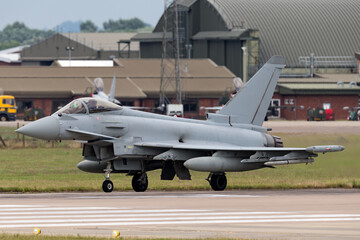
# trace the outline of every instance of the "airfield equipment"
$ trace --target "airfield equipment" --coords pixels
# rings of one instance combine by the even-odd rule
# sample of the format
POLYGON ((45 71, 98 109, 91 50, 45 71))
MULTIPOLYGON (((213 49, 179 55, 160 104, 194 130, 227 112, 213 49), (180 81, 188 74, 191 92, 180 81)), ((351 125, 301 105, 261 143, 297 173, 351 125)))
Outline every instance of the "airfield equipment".
POLYGON ((16 119, 16 114, 17 110, 15 98, 13 96, 9 95, 0 95, 0 121, 15 121, 16 119))
POLYGON ((24 121, 34 121, 39 119, 45 117, 44 111, 42 109, 38 108, 29 108, 24 110, 24 121))
MULTIPOLYGON (((169 112, 167 105, 174 103, 182 106, 182 92, 181 77, 180 58, 183 57, 183 49, 185 37, 185 31, 183 27, 182 28, 184 17, 181 10, 179 10, 180 6, 178 5, 177 0, 164 0, 164 18, 162 46, 161 72, 160 87, 160 97, 159 101, 160 105, 159 108, 164 112, 169 112), (166 92, 170 91, 175 90, 175 102, 173 102, 166 96, 166 92), (173 20, 173 24, 168 24, 168 20, 173 20), (170 4, 174 7, 169 8, 170 4)), ((173 108, 173 105, 168 108, 173 108)), ((181 117, 183 114, 181 112, 181 117)))
POLYGON ((104 92, 104 83, 102 78, 95 78, 94 81, 95 92, 92 95, 92 97, 99 99, 104 99, 117 104, 120 104, 120 100, 119 102, 115 97, 116 80, 116 76, 114 74, 112 84, 110 91, 108 95, 104 92))
POLYGON ((26 135, 47 140, 77 140, 83 142, 83 161, 78 164, 78 168, 87 172, 104 173, 105 177, 102 188, 106 192, 110 192, 115 188, 110 178, 110 173, 125 173, 132 176, 132 186, 135 191, 142 192, 146 190, 148 186, 147 172, 157 169, 162 169, 161 180, 171 180, 176 176, 182 180, 191 180, 190 170, 209 172, 208 180, 213 190, 217 191, 224 190, 227 184, 226 172, 246 171, 279 165, 303 163, 312 163, 319 153, 335 152, 344 150, 344 146, 313 146, 305 148, 284 148, 281 138, 267 134, 267 129, 262 126, 269 104, 274 92, 281 70, 285 65, 285 59, 280 56, 274 56, 255 74, 229 102, 216 113, 208 113, 206 121, 178 118, 134 110, 129 108, 123 107, 102 99, 86 98, 76 99, 52 115, 29 124, 16 131, 26 135))

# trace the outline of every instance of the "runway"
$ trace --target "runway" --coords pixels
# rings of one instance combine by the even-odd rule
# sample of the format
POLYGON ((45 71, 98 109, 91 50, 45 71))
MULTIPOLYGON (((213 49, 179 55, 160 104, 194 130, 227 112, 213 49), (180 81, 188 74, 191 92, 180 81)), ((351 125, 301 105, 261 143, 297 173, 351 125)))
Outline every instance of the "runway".
POLYGON ((360 190, 327 189, 323 190, 253 191, 197 192, 148 192, 144 193, 124 192, 117 192, 109 194, 101 193, 66 193, 44 194, 0 194, 0 231, 10 233, 31 233, 36 226, 41 229, 43 234, 106 236, 110 237, 112 230, 120 230, 121 236, 142 237, 201 238, 208 237, 219 237, 261 239, 359 239, 360 233, 360 190))

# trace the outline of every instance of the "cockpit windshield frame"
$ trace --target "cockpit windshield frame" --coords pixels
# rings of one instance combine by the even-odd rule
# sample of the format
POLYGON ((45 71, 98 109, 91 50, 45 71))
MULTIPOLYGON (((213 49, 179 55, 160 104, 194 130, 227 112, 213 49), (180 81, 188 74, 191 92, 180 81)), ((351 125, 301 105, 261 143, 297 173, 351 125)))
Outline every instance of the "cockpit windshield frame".
POLYGON ((76 99, 54 113, 55 114, 59 115, 60 114, 87 114, 102 113, 112 111, 120 110, 124 109, 120 106, 111 102, 105 100, 88 97, 89 98, 82 98, 76 99))

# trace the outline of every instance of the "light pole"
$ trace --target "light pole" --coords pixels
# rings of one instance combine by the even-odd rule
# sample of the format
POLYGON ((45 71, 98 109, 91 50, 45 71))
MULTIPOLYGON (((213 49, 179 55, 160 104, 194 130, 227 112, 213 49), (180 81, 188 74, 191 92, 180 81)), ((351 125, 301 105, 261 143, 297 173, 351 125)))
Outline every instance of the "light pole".
POLYGON ((187 55, 188 59, 191 59, 191 54, 192 44, 186 44, 185 47, 187 51, 187 55))
POLYGON ((69 58, 68 56, 69 62, 69 66, 71 66, 71 52, 75 50, 75 48, 70 46, 66 46, 65 49, 67 51, 68 51, 69 58))
POLYGON ((244 46, 242 47, 241 48, 243 52, 243 82, 246 83, 248 79, 248 54, 247 47, 244 46))

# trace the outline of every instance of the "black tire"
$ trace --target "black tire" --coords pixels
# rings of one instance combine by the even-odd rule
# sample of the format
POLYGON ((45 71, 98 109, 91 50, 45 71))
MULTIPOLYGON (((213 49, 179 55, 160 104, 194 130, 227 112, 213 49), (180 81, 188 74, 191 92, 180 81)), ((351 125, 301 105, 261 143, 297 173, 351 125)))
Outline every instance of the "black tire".
POLYGON ((7 121, 8 121, 8 117, 5 115, 0 115, 0 121, 4 122, 7 121))
POLYGON ((132 179, 132 186, 134 191, 137 192, 145 192, 147 190, 148 184, 148 180, 146 172, 141 174, 135 174, 132 179))
POLYGON ((103 183, 102 188, 104 192, 112 192, 114 187, 113 182, 109 180, 105 180, 103 183))
POLYGON ((223 191, 226 187, 227 183, 227 179, 225 175, 226 174, 215 174, 211 177, 210 184, 211 186, 214 191, 223 191))

